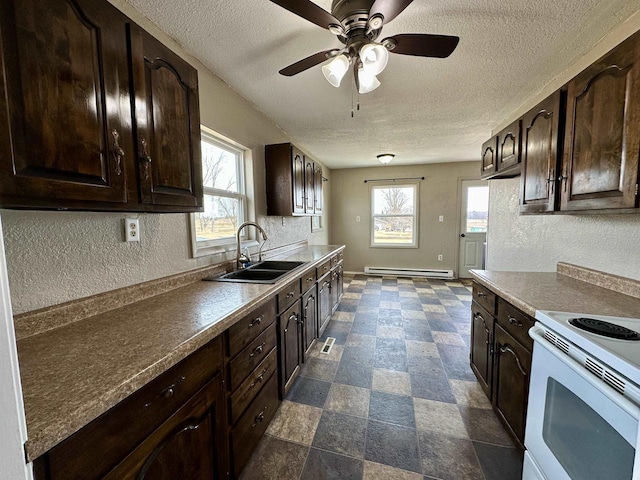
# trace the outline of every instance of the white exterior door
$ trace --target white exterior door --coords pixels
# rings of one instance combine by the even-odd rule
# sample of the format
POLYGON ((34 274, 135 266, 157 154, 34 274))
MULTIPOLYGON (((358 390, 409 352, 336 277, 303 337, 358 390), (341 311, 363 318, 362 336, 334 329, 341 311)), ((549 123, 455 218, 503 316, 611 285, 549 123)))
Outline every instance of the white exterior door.
POLYGON ((1 221, 0 224, 0 383, 3 387, 0 392, 0 480, 28 480, 32 478, 31 465, 26 465, 23 446, 26 440, 26 425, 24 413, 15 337, 10 299, 1 221))
POLYGON ((461 191, 461 219, 459 244, 460 246, 458 268, 458 278, 470 278, 469 269, 484 269, 484 245, 486 238, 488 211, 489 188, 487 181, 473 180, 463 180, 461 191))

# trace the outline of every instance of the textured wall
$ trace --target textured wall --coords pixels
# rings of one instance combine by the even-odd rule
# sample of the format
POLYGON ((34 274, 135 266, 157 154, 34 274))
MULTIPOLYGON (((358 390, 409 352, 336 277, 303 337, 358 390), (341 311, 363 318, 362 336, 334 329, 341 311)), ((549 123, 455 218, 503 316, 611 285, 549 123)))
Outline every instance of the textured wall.
POLYGON ((518 203, 519 189, 519 178, 490 181, 490 204, 487 269, 509 271, 555 271, 557 261, 563 261, 623 276, 640 280, 640 250, 639 245, 640 215, 550 215, 520 216, 518 203))
POLYGON ((478 178, 480 165, 476 162, 425 164, 410 166, 388 166, 382 167, 332 170, 331 203, 336 206, 331 217, 331 242, 335 244, 344 244, 348 247, 345 256, 345 270, 362 272, 365 266, 407 267, 445 269, 455 270, 458 251, 458 229, 459 223, 458 186, 460 178, 471 179, 478 178), (427 177, 420 184, 419 231, 419 249, 370 248, 371 213, 369 184, 364 183, 364 179, 427 177), (438 254, 443 254, 444 262, 437 261, 438 254), (438 215, 444 215, 445 219, 442 223, 438 221, 438 215), (361 223, 356 223, 356 216, 361 216, 361 223))
MULTIPOLYGON (((123 243, 122 220, 126 214, 15 211, 2 210, 1 214, 5 230, 5 242, 13 309, 16 314, 165 276, 220 261, 220 256, 190 259, 190 242, 188 218, 187 214, 140 214, 142 239, 140 244, 123 243)), ((122 1, 113 1, 128 15, 197 68, 199 72, 201 123, 248 148, 253 166, 246 179, 254 186, 254 202, 248 207, 255 209, 258 221, 265 226, 270 239, 266 247, 271 248, 303 240, 316 244, 328 244, 328 230, 312 234, 309 218, 286 217, 284 227, 281 217, 266 217, 266 203, 264 161, 264 144, 291 141, 281 129, 196 60, 185 53, 177 44, 122 1)), ((326 204, 325 217, 330 214, 330 183, 324 183, 326 204)), ((323 175, 330 178, 330 172, 326 168, 323 175)))

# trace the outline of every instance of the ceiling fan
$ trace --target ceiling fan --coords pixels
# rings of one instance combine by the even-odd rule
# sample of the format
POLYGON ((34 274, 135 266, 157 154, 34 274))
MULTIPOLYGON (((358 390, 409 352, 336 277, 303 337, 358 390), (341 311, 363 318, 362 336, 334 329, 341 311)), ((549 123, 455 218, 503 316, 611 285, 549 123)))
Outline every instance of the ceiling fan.
POLYGON ((376 76, 383 71, 387 64, 389 52, 406 55, 441 58, 446 58, 454 51, 459 42, 459 37, 455 36, 424 34, 401 34, 388 37, 377 43, 384 25, 389 23, 411 4, 413 0, 333 0, 330 13, 309 0, 270 0, 274 3, 299 16, 333 33, 345 46, 316 53, 283 69, 279 73, 286 76, 293 76, 330 59, 332 60, 322 67, 324 76, 333 86, 338 87, 352 64, 358 92, 362 94, 371 92, 381 85, 376 76))

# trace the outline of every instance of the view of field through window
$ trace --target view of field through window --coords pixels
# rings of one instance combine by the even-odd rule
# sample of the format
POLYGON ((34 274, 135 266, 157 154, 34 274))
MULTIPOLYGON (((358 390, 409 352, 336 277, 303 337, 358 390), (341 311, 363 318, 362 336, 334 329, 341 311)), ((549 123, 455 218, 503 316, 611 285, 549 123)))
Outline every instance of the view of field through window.
POLYGON ((489 199, 489 186, 484 186, 480 187, 468 187, 467 206, 466 233, 483 232, 487 232, 489 199))
POLYGON ((414 233, 415 223, 416 186, 400 186, 398 187, 373 187, 372 191, 373 229, 373 244, 387 244, 410 245, 415 243, 414 233))

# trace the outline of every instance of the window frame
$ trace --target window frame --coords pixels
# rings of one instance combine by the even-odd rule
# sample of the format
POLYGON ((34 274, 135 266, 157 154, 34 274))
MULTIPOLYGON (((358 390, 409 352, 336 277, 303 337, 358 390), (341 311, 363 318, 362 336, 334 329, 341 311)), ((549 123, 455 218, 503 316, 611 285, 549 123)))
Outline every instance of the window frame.
POLYGON ((380 248, 419 249, 419 222, 420 186, 419 182, 405 182, 398 184, 394 182, 389 182, 373 184, 370 187, 370 248, 380 248), (412 188, 414 191, 414 197, 413 214, 393 214, 389 215, 375 214, 375 191, 378 189, 387 189, 390 188, 412 188), (383 243, 375 243, 375 222, 376 218, 396 218, 398 217, 411 217, 414 221, 414 227, 412 233, 412 244, 383 243))
MULTIPOLYGON (((239 201, 238 214, 238 227, 248 219, 248 194, 246 182, 246 154, 248 149, 229 139, 223 137, 205 126, 201 125, 201 141, 209 143, 234 155, 236 159, 237 192, 230 191, 203 185, 203 196, 214 196, 233 199, 239 201)), ((189 214, 193 258, 216 254, 225 253, 236 248, 236 235, 216 239, 202 240, 198 241, 196 233, 196 213, 189 214)), ((241 235, 242 247, 250 246, 257 242, 249 242, 246 231, 241 235)))

